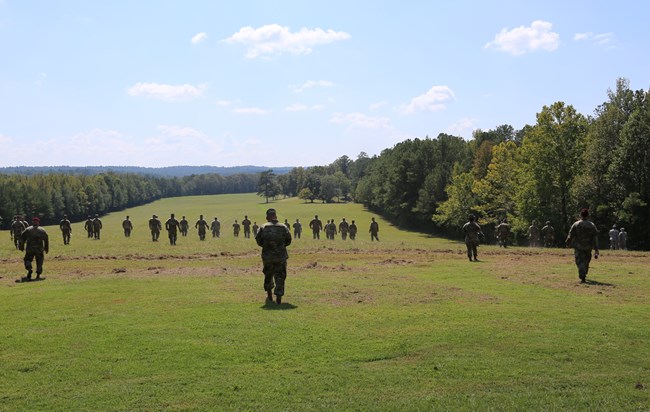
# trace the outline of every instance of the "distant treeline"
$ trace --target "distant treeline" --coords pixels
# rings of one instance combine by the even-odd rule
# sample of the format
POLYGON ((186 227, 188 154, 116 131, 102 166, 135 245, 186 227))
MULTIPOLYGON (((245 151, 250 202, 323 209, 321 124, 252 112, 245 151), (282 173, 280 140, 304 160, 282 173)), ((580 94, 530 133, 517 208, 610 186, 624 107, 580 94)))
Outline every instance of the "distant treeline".
POLYGON ((181 196, 238 193, 248 193, 256 191, 259 179, 259 174, 239 174, 224 176, 217 174, 204 174, 181 177, 166 178, 140 174, 110 172, 91 175, 83 175, 52 173, 32 175, 0 174, 0 216, 3 220, 2 229, 7 228, 12 216, 19 215, 27 217, 39 216, 44 225, 58 223, 65 213, 73 222, 85 219, 88 215, 103 214, 145 204, 161 198, 181 196))
MULTIPOLYGON (((150 167, 122 166, 85 166, 81 167, 67 166, 43 166, 37 167, 29 166, 7 167, 0 167, 0 174, 16 174, 23 175, 52 174, 90 175, 103 174, 112 172, 121 174, 125 174, 129 173, 163 177, 180 177, 203 174, 218 174, 223 176, 227 176, 239 174, 252 174, 259 173, 268 169, 268 167, 252 166, 219 167, 218 166, 180 166, 160 167, 156 168, 150 167)), ((288 173, 292 167, 281 167, 279 168, 274 168, 274 173, 279 174, 288 173)))

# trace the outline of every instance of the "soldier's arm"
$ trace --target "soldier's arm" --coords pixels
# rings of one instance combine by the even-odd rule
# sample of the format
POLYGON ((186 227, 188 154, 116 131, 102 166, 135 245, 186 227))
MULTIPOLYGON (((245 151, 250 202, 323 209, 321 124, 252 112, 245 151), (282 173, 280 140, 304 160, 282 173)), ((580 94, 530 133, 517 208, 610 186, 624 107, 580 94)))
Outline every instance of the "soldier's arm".
POLYGON ((44 232, 44 238, 43 242, 44 246, 44 251, 46 254, 49 253, 49 238, 46 232, 44 232))

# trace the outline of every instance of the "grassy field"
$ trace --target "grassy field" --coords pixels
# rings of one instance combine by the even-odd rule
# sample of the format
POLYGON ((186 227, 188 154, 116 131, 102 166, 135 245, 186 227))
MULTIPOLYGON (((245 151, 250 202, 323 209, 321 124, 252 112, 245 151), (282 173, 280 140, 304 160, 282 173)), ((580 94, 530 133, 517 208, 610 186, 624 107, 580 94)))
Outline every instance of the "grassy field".
POLYGON ((0 338, 0 411, 308 410, 586 410, 619 411, 650 410, 650 253, 607 250, 593 263, 588 284, 579 284, 571 250, 479 247, 479 263, 468 262, 462 243, 399 230, 379 218, 381 242, 371 242, 367 231, 372 214, 355 204, 306 204, 294 199, 273 202, 281 220, 299 218, 305 226, 316 213, 323 220, 355 219, 361 228, 357 241, 313 240, 308 230, 291 245, 285 298, 282 305, 265 305, 259 251, 253 239, 233 238, 230 226, 246 214, 261 224, 267 205, 253 194, 168 199, 103 217, 102 240, 87 239, 81 222, 73 225, 72 244, 64 247, 58 227, 47 227, 52 247, 45 263, 46 281, 18 284, 13 281, 24 274, 21 252, 14 250, 6 230, 0 236, 0 338), (199 241, 195 229, 171 247, 163 231, 160 242, 151 242, 146 220, 155 212, 164 222, 172 212, 194 223, 202 213, 209 222, 217 215, 222 222, 222 238, 199 241), (120 223, 128 213, 136 226, 130 239, 124 239, 120 223))

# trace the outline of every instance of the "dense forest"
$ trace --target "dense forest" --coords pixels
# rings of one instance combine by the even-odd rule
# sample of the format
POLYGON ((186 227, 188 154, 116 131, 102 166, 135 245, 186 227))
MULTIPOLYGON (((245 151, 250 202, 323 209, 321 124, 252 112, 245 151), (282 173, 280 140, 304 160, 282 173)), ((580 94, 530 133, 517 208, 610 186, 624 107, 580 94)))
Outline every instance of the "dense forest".
MULTIPOLYGON (((259 173, 266 170, 266 167, 258 166, 237 166, 231 167, 209 166, 206 165, 202 166, 179 166, 157 167, 117 166, 85 166, 81 167, 69 166, 30 166, 0 167, 0 174, 13 174, 26 175, 51 174, 55 173, 79 175, 93 175, 106 173, 133 174, 142 174, 161 177, 182 177, 203 174, 218 174, 224 176, 228 176, 238 174, 252 174, 259 173)), ((291 170, 291 167, 274 168, 274 173, 286 173, 291 170)))

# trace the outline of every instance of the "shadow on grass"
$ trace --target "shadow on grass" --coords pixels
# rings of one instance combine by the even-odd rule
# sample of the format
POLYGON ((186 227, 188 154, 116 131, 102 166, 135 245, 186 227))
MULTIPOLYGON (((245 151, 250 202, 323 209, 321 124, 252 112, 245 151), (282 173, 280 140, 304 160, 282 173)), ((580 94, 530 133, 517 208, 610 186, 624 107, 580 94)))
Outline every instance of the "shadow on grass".
POLYGON ((608 286, 612 287, 616 286, 614 284, 601 282, 594 280, 587 279, 585 283, 588 285, 601 286, 608 286))
POLYGON ((279 305, 273 302, 268 302, 261 306, 261 309, 268 310, 290 310, 295 309, 298 307, 294 305, 289 303, 282 303, 279 305))

